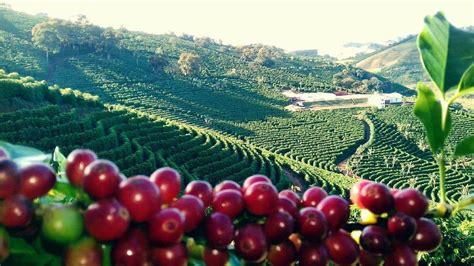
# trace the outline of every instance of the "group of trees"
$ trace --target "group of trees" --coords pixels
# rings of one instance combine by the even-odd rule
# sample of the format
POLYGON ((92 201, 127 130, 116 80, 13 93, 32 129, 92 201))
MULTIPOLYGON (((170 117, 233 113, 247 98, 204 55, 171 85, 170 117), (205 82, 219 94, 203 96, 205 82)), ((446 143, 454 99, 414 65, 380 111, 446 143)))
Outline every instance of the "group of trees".
POLYGON ((259 44, 254 44, 250 45, 240 46, 236 48, 240 54, 240 58, 245 61, 250 62, 254 64, 263 66, 270 67, 274 65, 276 59, 280 58, 285 52, 281 49, 276 47, 263 45, 259 44))
MULTIPOLYGON (((70 21, 55 19, 51 19, 47 21, 36 24, 32 29, 32 42, 39 48, 45 51, 47 63, 49 65, 51 55, 63 52, 94 52, 105 55, 109 60, 113 52, 117 47, 118 42, 125 37, 122 31, 111 28, 102 28, 91 24, 84 16, 80 16, 74 21, 70 21)), ((178 61, 178 66, 183 75, 187 76, 197 74, 200 70, 200 57, 194 53, 186 52, 182 52, 178 61)), ((161 47, 157 47, 155 52, 149 59, 149 63, 155 73, 159 73, 164 72, 164 68, 169 65, 169 59, 161 47)), ((211 38, 193 38, 197 45, 202 46, 206 46, 215 43, 211 38)))
POLYGON ((389 90, 392 86, 390 82, 384 82, 374 75, 359 69, 346 68, 339 72, 333 75, 332 83, 336 86, 342 87, 352 92, 361 93, 366 93, 370 91, 384 91, 389 90))
POLYGON ((101 28, 90 23, 85 16, 79 16, 75 21, 69 21, 57 19, 51 19, 47 21, 38 23, 33 27, 31 32, 32 36, 32 42, 38 47, 42 49, 46 52, 46 58, 49 64, 50 55, 68 51, 77 52, 83 51, 92 52, 97 52, 106 55, 109 60, 111 53, 116 47, 117 43, 122 37, 122 33, 118 30, 111 28, 101 28))

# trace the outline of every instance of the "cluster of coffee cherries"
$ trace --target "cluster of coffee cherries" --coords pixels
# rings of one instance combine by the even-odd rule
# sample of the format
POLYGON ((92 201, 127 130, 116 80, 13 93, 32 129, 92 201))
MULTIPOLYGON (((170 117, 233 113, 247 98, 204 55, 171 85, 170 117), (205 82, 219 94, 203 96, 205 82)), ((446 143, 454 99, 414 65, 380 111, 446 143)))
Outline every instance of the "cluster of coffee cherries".
POLYGON ((361 209, 362 223, 367 225, 360 233, 358 238, 361 248, 360 261, 368 265, 379 265, 383 257, 386 265, 417 265, 417 257, 416 252, 420 251, 425 252, 431 252, 438 248, 442 240, 442 235, 440 230, 436 224, 429 219, 422 217, 427 213, 429 205, 429 201, 422 193, 415 189, 411 188, 401 190, 391 189, 382 184, 373 182, 366 180, 362 180, 353 186, 351 190, 350 196, 352 203, 361 209))
MULTIPOLYGON (((431 251, 437 248, 441 241, 441 233, 433 222, 423 217, 428 207, 428 201, 418 190, 410 189, 392 191, 382 184, 364 180, 355 185, 351 191, 351 201, 361 209, 363 228, 358 234, 346 231, 351 208, 349 202, 339 196, 329 195, 320 187, 310 187, 301 195, 291 190, 278 191, 269 178, 263 175, 254 175, 247 178, 242 185, 230 180, 221 182, 213 188, 208 182, 199 180, 189 182, 182 191, 181 177, 177 171, 168 167, 158 169, 149 177, 141 175, 125 178, 113 162, 97 158, 93 151, 79 148, 67 156, 66 173, 69 183, 88 195, 93 201, 86 206, 61 204, 48 204, 41 212, 41 231, 43 239, 59 246, 66 246, 64 258, 66 265, 101 265, 104 255, 100 243, 111 243, 111 258, 114 265, 187 265, 193 256, 210 266, 229 265, 232 251, 241 260, 252 264, 267 263, 271 265, 327 265, 331 262, 338 265, 382 265, 417 265, 416 251, 431 251)), ((50 167, 44 164, 33 164, 20 169, 6 154, 0 161, 0 223, 10 229, 24 228, 35 222, 32 201, 48 193, 55 185, 56 175, 50 167)))

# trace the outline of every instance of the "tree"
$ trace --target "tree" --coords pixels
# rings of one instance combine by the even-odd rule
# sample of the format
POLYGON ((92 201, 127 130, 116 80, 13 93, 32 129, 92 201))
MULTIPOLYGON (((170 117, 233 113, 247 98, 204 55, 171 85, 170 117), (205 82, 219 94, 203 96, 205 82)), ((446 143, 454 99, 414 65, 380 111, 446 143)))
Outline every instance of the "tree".
POLYGON ((214 45, 217 43, 214 40, 208 37, 197 37, 199 38, 194 38, 194 41, 197 46, 202 47, 206 47, 206 48, 212 45, 214 45))
POLYGON ((32 28, 32 40, 33 44, 46 52, 46 61, 49 66, 49 61, 50 53, 53 54, 60 52, 61 46, 61 42, 57 32, 54 27, 50 23, 46 22, 41 23, 37 24, 32 28))
POLYGON ((116 48, 116 43, 117 43, 119 38, 120 38, 118 31, 114 30, 115 29, 108 27, 110 28, 107 28, 101 33, 99 42, 98 43, 96 48, 98 52, 102 52, 106 54, 107 56, 107 61, 108 59, 109 61, 111 52, 116 48))
POLYGON ((269 67, 273 65, 274 63, 272 55, 270 50, 266 47, 261 47, 258 51, 257 55, 254 61, 254 63, 260 65, 269 67))
POLYGON ((165 67, 169 64, 169 63, 161 47, 157 47, 159 48, 156 48, 154 55, 150 57, 149 62, 152 67, 154 72, 163 72, 165 67))
POLYGON ((200 59, 198 55, 192 53, 186 52, 183 53, 182 52, 178 61, 179 68, 181 71, 185 76, 197 74, 199 72, 200 68, 200 59))

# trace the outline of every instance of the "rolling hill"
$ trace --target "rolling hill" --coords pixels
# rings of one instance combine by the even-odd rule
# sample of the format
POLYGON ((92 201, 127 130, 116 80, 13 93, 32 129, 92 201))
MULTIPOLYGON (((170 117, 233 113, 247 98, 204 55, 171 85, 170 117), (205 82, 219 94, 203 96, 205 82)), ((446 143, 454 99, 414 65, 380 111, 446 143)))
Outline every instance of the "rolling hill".
POLYGON ((416 37, 414 36, 400 43, 377 52, 355 63, 355 66, 359 67, 365 70, 379 74, 389 79, 411 88, 415 87, 417 82, 421 80, 427 80, 427 77, 424 73, 420 60, 416 46, 416 37))
MULTIPOLYGON (((188 35, 178 36, 167 34, 155 35, 121 29, 106 29, 90 24, 87 20, 75 21, 51 20, 44 16, 33 16, 0 7, 0 67, 9 72, 19 72, 8 77, 20 79, 28 75, 38 80, 45 79, 44 86, 57 84, 56 90, 63 92, 58 98, 73 99, 75 94, 98 96, 100 103, 99 110, 87 110, 86 120, 68 109, 69 116, 66 120, 79 120, 72 128, 84 128, 91 137, 109 141, 104 147, 90 139, 82 140, 107 156, 117 156, 116 149, 130 151, 149 164, 139 171, 146 173, 153 167, 164 164, 181 165, 189 179, 202 178, 213 180, 228 178, 239 180, 246 174, 262 172, 274 177, 287 185, 293 175, 302 179, 309 184, 321 184, 338 193, 343 193, 350 183, 355 181, 354 177, 342 175, 340 164, 350 159, 359 146, 367 146, 368 122, 374 125, 374 139, 384 139, 387 125, 378 117, 388 111, 402 118, 397 124, 409 124, 423 136, 420 124, 415 123, 413 115, 397 106, 384 111, 357 109, 296 113, 285 110, 288 100, 282 96, 281 91, 287 89, 309 92, 319 91, 324 92, 347 91, 351 92, 398 91, 411 96, 414 92, 382 77, 355 67, 338 64, 319 58, 307 58, 283 53, 279 48, 257 44, 238 47, 223 45, 208 38, 197 38, 188 35), (52 33, 53 44, 47 59, 44 46, 32 42, 32 28, 52 33), (174 128, 162 136, 162 126, 174 128), (140 120, 134 128, 129 130, 127 125, 140 120), (149 119, 162 121, 157 126, 149 119), (190 57, 197 60, 186 63, 190 57), (122 110, 110 112, 109 108, 122 110)), ((403 182, 413 177, 400 172, 401 164, 385 178, 397 178, 396 187, 421 186, 426 182, 425 177, 434 172, 433 161, 399 128, 390 126, 390 137, 401 143, 399 149, 408 154, 412 164, 429 165, 418 173, 423 176, 411 183, 403 182)), ((370 153, 366 148, 361 160, 353 170, 355 174, 370 179, 378 179, 394 167, 384 163, 384 154, 392 150, 382 145, 370 153), (381 156, 372 157, 374 151, 381 156), (370 171, 377 166, 378 172, 370 171)), ((4 124, 9 125, 14 121, 20 121, 13 128, 21 128, 24 118, 33 115, 28 110, 36 106, 34 102, 7 95, 7 100, 0 112, 5 113, 4 124)), ((59 144, 67 150, 79 145, 80 141, 55 143, 49 136, 32 141, 8 131, 0 138, 48 150, 59 144)), ((70 135, 76 137, 66 124, 57 131, 50 125, 44 124, 44 132, 58 134, 57 140, 70 135)), ((472 174, 452 170, 452 175, 464 183, 472 182, 472 174)), ((62 106, 54 111, 37 111, 43 121, 53 114, 61 116, 62 106)), ((129 175, 135 172, 127 168, 141 159, 131 159, 121 165, 129 175)), ((468 119, 459 134, 468 134, 474 126, 468 119)), ((458 198, 462 194, 453 186, 452 198, 458 198)), ((55 105, 58 100, 48 99, 55 105)))

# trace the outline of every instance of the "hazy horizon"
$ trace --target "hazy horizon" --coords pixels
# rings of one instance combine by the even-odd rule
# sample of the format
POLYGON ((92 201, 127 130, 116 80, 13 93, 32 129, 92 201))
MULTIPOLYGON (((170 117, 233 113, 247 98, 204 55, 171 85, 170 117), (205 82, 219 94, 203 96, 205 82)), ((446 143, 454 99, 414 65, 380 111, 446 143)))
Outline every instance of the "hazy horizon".
POLYGON ((67 19, 79 14, 85 14, 91 22, 105 27, 110 26, 116 28, 123 26, 130 30, 134 30, 157 34, 173 32, 179 35, 185 33, 200 37, 207 36, 227 44, 238 45, 257 43, 277 46, 287 51, 317 49, 321 54, 340 55, 344 44, 352 42, 365 43, 381 43, 418 32, 422 28, 424 16, 433 14, 438 11, 443 11, 452 23, 460 27, 474 25, 474 2, 466 0, 452 0, 448 1, 438 0, 367 0, 355 2, 346 0, 332 0, 313 1, 297 0, 292 1, 284 0, 275 1, 265 0, 256 1, 244 0, 205 0, 201 1, 177 0, 172 1, 130 0, 113 1, 109 0, 82 0, 5 0, 14 9, 32 14, 45 13, 52 17, 67 19))

